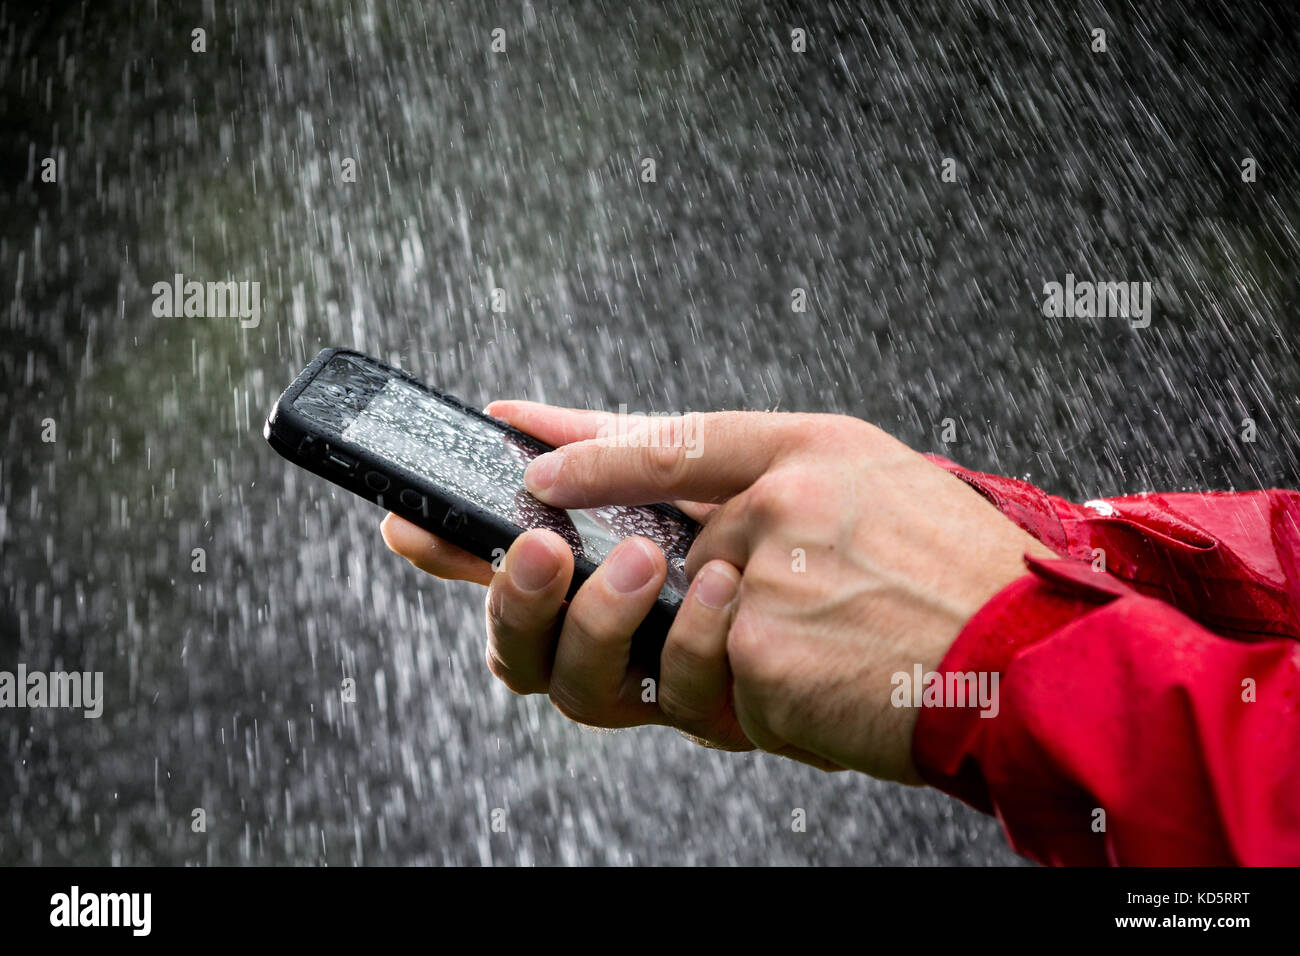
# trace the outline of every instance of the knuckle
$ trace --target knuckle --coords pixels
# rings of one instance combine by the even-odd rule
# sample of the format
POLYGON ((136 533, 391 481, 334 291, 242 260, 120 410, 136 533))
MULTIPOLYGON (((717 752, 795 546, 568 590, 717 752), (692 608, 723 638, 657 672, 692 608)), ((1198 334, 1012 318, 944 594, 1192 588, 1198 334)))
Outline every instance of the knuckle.
POLYGON ((682 727, 689 727, 701 725, 714 716, 712 709, 706 706, 687 691, 672 683, 665 683, 660 686, 658 700, 661 711, 675 724, 682 727))
POLYGON ((514 674, 507 663, 500 656, 493 646, 489 641, 485 655, 489 672, 512 692, 521 696, 533 693, 537 690, 514 674))
POLYGON ((605 722, 603 715, 605 709, 599 701, 592 700, 589 695, 576 691, 560 680, 552 680, 548 693, 549 698, 554 707, 569 720, 584 725, 597 727, 604 726, 605 722))
POLYGON ((661 655, 661 671, 673 673, 683 672, 690 673, 715 664, 712 656, 702 649, 693 645, 688 641, 679 639, 667 641, 661 655))
POLYGON ((756 550, 745 570, 746 585, 756 594, 782 594, 785 599, 792 600, 802 597, 798 589, 803 577, 792 573, 792 560, 789 549, 772 543, 765 543, 756 550))
POLYGON ((791 508, 797 497, 796 483, 778 471, 770 471, 761 476, 745 493, 745 503, 744 508, 749 518, 761 522, 779 519, 791 508))
POLYGON ((489 635, 495 635, 501 630, 503 622, 503 603, 501 591, 495 582, 488 589, 484 605, 487 631, 489 635))
POLYGON ((557 484, 562 483, 567 488, 586 489, 599 482, 604 466, 606 451, 601 447, 594 446, 590 447, 584 445, 571 449, 564 449, 564 465, 557 477, 557 484))
POLYGON ((761 689, 771 687, 780 681, 781 669, 777 642, 768 639, 762 630, 739 620, 729 632, 727 640, 727 654, 732 673, 737 683, 749 685, 761 689))
POLYGON ((588 654, 598 651, 602 645, 612 639, 605 636, 596 628, 591 626, 588 614, 583 612, 591 609, 571 606, 565 617, 563 627, 563 640, 588 654))
POLYGON ((642 459, 645 478, 653 487, 670 489, 677 487, 683 475, 686 462, 684 449, 673 444, 645 448, 642 459))
POLYGON ((832 448, 843 447, 874 439, 878 434, 882 434, 878 428, 863 420, 848 415, 828 414, 813 414, 804 417, 797 432, 806 443, 818 446, 832 448))
MULTIPOLYGON (((689 680, 689 675, 695 675, 720 666, 726 662, 719 647, 719 653, 714 653, 687 640, 670 638, 665 644, 660 657, 660 668, 664 685, 675 684, 679 675, 684 679, 689 680)), ((665 690, 661 686, 661 700, 665 690)))
POLYGON ((673 444, 678 445, 686 458, 697 458, 705 454, 705 432, 708 421, 707 415, 697 412, 687 412, 676 419, 672 438, 673 444))
POLYGON ((485 603, 485 611, 487 631, 490 638, 494 638, 512 633, 516 628, 513 622, 513 616, 509 611, 505 593, 495 579, 488 591, 485 603))

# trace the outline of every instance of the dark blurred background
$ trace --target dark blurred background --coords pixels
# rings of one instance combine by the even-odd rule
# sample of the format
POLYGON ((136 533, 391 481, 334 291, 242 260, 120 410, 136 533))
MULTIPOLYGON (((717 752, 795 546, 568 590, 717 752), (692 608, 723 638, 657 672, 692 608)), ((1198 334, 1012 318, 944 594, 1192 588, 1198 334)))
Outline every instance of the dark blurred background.
POLYGON ((0 863, 919 863, 1016 863, 993 822, 942 796, 760 756, 704 752, 664 728, 602 734, 567 724, 545 699, 515 699, 482 667, 481 592, 424 578, 382 546, 377 509, 283 463, 260 439, 261 420, 281 388, 322 345, 360 347, 478 405, 505 396, 636 410, 751 408, 840 411, 873 420, 915 446, 1080 499, 1132 491, 1298 484, 1296 345, 1300 17, 1271 5, 906 3, 887 11, 873 4, 316 2, 138 3, 0 3, 0 382, 0 668, 104 670, 104 717, 54 710, 0 711, 0 863), (1043 317, 1042 285, 1065 277, 1154 282, 1153 324, 1043 317), (195 280, 259 280, 264 315, 255 329, 228 318, 154 318, 152 286, 180 272, 195 280), (44 157, 57 158, 58 183, 40 182, 44 157), (1107 53, 1091 52, 1093 28, 1107 30, 1107 53), (1243 158, 1258 160, 1258 181, 1242 182, 1243 158), (340 702, 345 677, 357 681, 357 703, 340 702), (807 52, 791 52, 793 28, 807 30, 807 52), (792 289, 807 290, 808 311, 792 312, 792 289), (807 833, 791 832, 793 809, 807 811, 807 833), (657 183, 640 181, 642 159, 655 160, 657 183), (206 810, 207 832, 192 832, 193 809, 206 810), (956 159, 957 182, 940 179, 946 157, 956 159))

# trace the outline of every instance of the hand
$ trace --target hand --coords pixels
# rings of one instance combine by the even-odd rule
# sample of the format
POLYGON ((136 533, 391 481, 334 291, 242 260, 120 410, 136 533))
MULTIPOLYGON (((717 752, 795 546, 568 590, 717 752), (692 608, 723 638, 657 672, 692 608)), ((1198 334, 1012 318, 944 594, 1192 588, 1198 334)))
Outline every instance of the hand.
POLYGON ((564 508, 674 500, 705 524, 686 561, 691 587, 665 643, 655 703, 642 702, 643 676, 627 668, 630 635, 654 601, 665 575, 664 557, 651 543, 635 539, 621 543, 563 611, 563 601, 572 573, 572 555, 559 537, 542 529, 520 536, 505 558, 504 574, 390 514, 383 527, 389 546, 432 574, 488 582, 488 660, 491 671, 518 693, 547 693, 562 712, 580 722, 609 728, 663 722, 705 743, 729 749, 762 748, 830 770, 849 768, 905 783, 921 782, 910 756, 916 711, 890 704, 893 673, 935 670, 967 620, 996 592, 1024 573, 1023 554, 1052 554, 964 483, 870 424, 845 416, 731 412, 700 415, 691 420, 698 456, 635 438, 646 423, 610 427, 614 415, 503 401, 488 412, 560 448, 530 464, 525 482, 539 500, 564 508))

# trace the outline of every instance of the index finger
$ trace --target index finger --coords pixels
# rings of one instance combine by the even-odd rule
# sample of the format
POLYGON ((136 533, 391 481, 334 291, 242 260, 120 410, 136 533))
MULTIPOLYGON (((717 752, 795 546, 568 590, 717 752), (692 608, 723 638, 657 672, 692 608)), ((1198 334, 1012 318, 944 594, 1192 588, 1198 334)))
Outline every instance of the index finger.
POLYGON ((674 499, 708 502, 725 500, 751 486, 793 442, 799 428, 800 416, 765 412, 698 413, 641 422, 624 433, 574 442, 534 459, 525 472, 527 490, 544 503, 563 508, 584 508, 610 504, 639 505, 674 499))
MULTIPOLYGON (((484 413, 500 420, 550 445, 558 447, 588 439, 614 435, 647 420, 648 416, 557 406, 525 400, 506 400, 495 400, 484 408, 484 413)), ((717 504, 696 502, 685 499, 676 499, 669 502, 698 522, 704 522, 718 506, 717 504)))

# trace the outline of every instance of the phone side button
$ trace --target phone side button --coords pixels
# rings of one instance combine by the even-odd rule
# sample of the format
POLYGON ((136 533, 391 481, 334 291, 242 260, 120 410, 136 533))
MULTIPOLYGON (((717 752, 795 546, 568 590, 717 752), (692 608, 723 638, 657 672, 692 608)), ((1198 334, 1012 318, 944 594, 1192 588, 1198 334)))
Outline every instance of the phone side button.
POLYGON ((390 486, 390 482, 387 476, 381 473, 374 471, 370 471, 364 476, 364 480, 367 487, 373 491, 378 492, 385 492, 390 486))
POLYGON ((357 465, 356 460, 339 452, 331 450, 327 450, 326 455, 326 461, 338 469, 350 474, 356 469, 357 465))
POLYGON ((400 503, 406 508, 412 511, 418 511, 422 514, 427 514, 424 496, 412 489, 408 488, 401 491, 399 498, 400 503))

